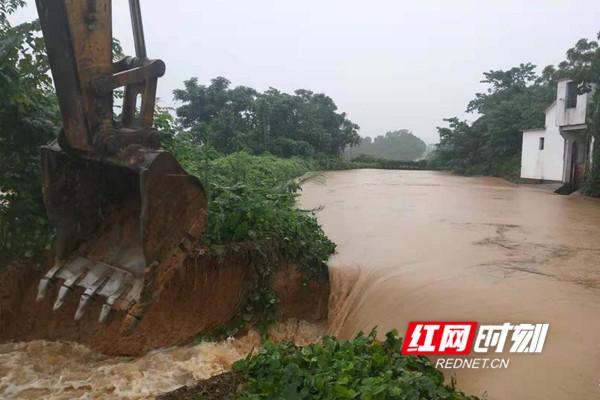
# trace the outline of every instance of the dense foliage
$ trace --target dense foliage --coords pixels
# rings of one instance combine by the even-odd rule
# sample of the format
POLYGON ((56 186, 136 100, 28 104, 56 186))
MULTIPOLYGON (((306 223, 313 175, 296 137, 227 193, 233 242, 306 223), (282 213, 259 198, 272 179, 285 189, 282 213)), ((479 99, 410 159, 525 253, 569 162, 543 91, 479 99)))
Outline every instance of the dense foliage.
POLYGON ((369 156, 382 159, 398 161, 413 161, 422 157, 426 149, 426 145, 422 140, 415 136, 408 130, 403 129, 401 130, 388 132, 384 135, 379 135, 373 139, 369 137, 361 138, 360 143, 355 146, 350 146, 345 150, 344 155, 346 158, 351 159, 361 156, 369 156))
POLYGON ((234 364, 234 370, 246 383, 242 385, 235 397, 241 399, 320 399, 363 399, 367 400, 388 399, 428 399, 476 400, 476 397, 466 395, 456 390, 453 385, 445 385, 442 373, 436 370, 426 357, 405 356, 400 354, 401 342, 396 331, 387 333, 387 339, 382 343, 377 341, 375 331, 368 335, 360 334, 353 340, 339 340, 328 336, 320 343, 299 347, 291 343, 278 344, 268 343, 256 354, 234 364))
POLYGON ((27 23, 12 27, 7 20, 8 16, 25 3, 20 0, 0 0, 0 214, 0 265, 16 257, 33 257, 49 244, 50 232, 42 203, 39 161, 39 146, 48 142, 55 134, 59 127, 58 111, 49 76, 43 41, 37 33, 39 29, 36 23, 27 23))
POLYGON ((535 73, 535 65, 526 63, 505 71, 495 70, 484 73, 485 78, 482 82, 490 85, 485 93, 477 93, 475 98, 467 105, 467 111, 480 115, 472 124, 457 118, 447 118, 448 127, 439 127, 440 142, 432 161, 434 165, 452 170, 460 173, 503 176, 509 178, 518 178, 520 170, 521 138, 523 129, 536 128, 544 125, 544 109, 552 103, 555 90, 554 82, 545 73, 540 76, 535 73))
POLYGON ((190 131, 196 143, 209 144, 217 150, 226 154, 243 150, 257 154, 268 152, 282 157, 297 156, 309 157, 321 154, 338 156, 347 145, 358 143, 359 138, 357 131, 359 127, 348 119, 345 113, 337 113, 337 107, 331 98, 323 94, 317 94, 307 90, 297 90, 292 94, 283 93, 273 88, 261 93, 252 88, 240 86, 231 89, 229 80, 218 76, 207 86, 198 83, 197 79, 193 78, 184 82, 185 87, 174 91, 175 99, 183 103, 176 109, 181 125, 190 131))

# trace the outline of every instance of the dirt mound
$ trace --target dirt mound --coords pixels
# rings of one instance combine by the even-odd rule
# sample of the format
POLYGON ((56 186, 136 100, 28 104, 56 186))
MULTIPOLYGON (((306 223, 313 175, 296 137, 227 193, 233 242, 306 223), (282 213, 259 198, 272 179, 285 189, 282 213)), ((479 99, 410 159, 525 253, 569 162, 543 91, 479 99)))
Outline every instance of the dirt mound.
MULTIPOLYGON (((101 304, 93 303, 78 322, 73 319, 82 290, 69 295, 61 309, 53 313, 52 306, 58 290, 56 285, 50 288, 45 299, 39 303, 35 301, 38 283, 46 269, 30 264, 14 264, 0 270, 0 341, 17 340, 21 341, 38 339, 75 341, 86 345, 105 354, 135 356, 156 348, 183 344, 228 322, 235 316, 245 296, 249 281, 253 279, 254 269, 250 258, 239 252, 228 252, 221 258, 204 255, 186 257, 180 268, 174 268, 158 279, 162 286, 157 297, 147 306, 143 318, 131 332, 123 329, 126 313, 114 310, 105 325, 97 322, 101 304)), ((300 275, 292 265, 287 264, 280 267, 275 277, 274 287, 280 298, 280 318, 300 318, 313 321, 327 318, 329 285, 326 266, 320 280, 304 286, 300 275)))

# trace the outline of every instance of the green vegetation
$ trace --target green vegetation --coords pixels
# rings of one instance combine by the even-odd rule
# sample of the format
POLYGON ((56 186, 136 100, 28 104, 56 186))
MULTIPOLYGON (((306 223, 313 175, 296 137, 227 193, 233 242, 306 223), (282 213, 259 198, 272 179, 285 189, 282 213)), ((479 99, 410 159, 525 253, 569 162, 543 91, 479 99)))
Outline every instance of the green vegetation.
POLYGON ((195 143, 209 144, 219 151, 226 154, 243 150, 257 155, 265 152, 284 157, 296 156, 311 157, 322 155, 339 156, 347 145, 359 143, 358 126, 348 119, 345 113, 337 113, 337 107, 331 98, 323 94, 317 94, 305 89, 296 90, 293 95, 281 92, 273 88, 261 93, 252 88, 241 86, 230 88, 230 83, 225 77, 217 77, 207 86, 199 84, 196 77, 184 82, 185 87, 174 91, 175 99, 183 103, 176 111, 183 128, 189 130, 195 143))
POLYGON ((422 140, 415 136, 408 130, 403 129, 397 131, 387 132, 384 136, 380 135, 373 139, 366 137, 362 138, 358 145, 349 147, 345 150, 344 155, 346 159, 353 159, 360 156, 368 156, 381 159, 399 161, 413 161, 422 157, 426 149, 426 145, 422 140))
POLYGON ((4 265, 11 260, 21 257, 35 257, 50 244, 50 232, 42 202, 39 163, 39 146, 48 142, 55 134, 59 125, 58 109, 53 93, 46 60, 43 40, 34 33, 39 29, 36 23, 27 23, 12 28, 7 20, 8 16, 25 3, 20 0, 0 1, 0 217, 0 265, 4 265))
POLYGON ((453 380, 450 385, 445 384, 442 373, 436 370, 427 357, 405 356, 400 353, 401 343, 396 331, 389 332, 384 342, 378 342, 374 331, 367 335, 360 333, 352 340, 339 340, 332 337, 324 337, 322 342, 301 347, 288 343, 275 344, 268 341, 257 353, 235 363, 233 372, 212 378, 182 392, 169 395, 164 399, 238 399, 242 400, 265 399, 327 400, 342 399, 386 400, 390 399, 407 400, 417 399, 428 400, 478 400, 475 396, 466 395, 455 389, 453 380))
POLYGON ((457 391, 453 385, 445 385, 442 373, 436 370, 426 357, 405 356, 400 354, 401 342, 396 331, 388 332, 386 341, 381 343, 376 340, 376 332, 372 331, 369 335, 360 334, 353 340, 340 340, 326 336, 321 343, 300 347, 291 343, 277 344, 268 343, 255 355, 234 364, 234 370, 247 381, 238 398, 243 399, 275 398, 296 399, 448 399, 456 400, 477 399, 457 391))

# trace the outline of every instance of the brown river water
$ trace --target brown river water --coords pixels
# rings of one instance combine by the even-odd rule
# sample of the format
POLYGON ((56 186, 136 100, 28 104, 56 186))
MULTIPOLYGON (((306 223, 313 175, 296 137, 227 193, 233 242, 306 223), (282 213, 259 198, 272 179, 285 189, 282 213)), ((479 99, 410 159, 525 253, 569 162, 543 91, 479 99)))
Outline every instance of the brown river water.
POLYGON ((380 333, 396 327, 402 335, 409 321, 477 321, 481 323, 549 323, 550 327, 543 354, 507 355, 511 360, 508 369, 481 369, 445 370, 446 376, 456 375, 459 388, 473 394, 488 393, 488 399, 600 399, 600 201, 583 197, 565 197, 528 187, 514 185, 497 178, 470 178, 429 171, 395 171, 354 170, 328 173, 304 186, 302 205, 307 208, 321 208, 319 219, 328 235, 338 244, 338 253, 331 261, 334 286, 351 289, 347 298, 338 299, 330 330, 341 337, 350 337, 356 332, 378 326, 380 333))
MULTIPOLYGON (((326 331, 347 338, 377 326, 380 334, 396 327, 403 335, 409 320, 476 321, 480 323, 550 323, 550 328, 542 354, 507 355, 511 360, 508 369, 444 370, 448 378, 455 375, 462 390, 479 395, 487 393, 487 399, 597 399, 600 394, 600 201, 576 196, 562 197, 533 187, 517 186, 496 178, 468 178, 427 171, 351 170, 318 175, 304 184, 300 202, 302 207, 315 209, 326 232, 338 245, 338 253, 330 260, 332 285, 329 327, 289 320, 274 327, 273 336, 279 340, 294 340, 300 344, 315 340, 326 331)), ((77 344, 41 341, 0 344, 0 398, 48 399, 127 398, 143 399, 228 369, 231 363, 259 347, 260 339, 254 331, 245 336, 228 341, 157 350, 137 359, 105 357, 77 344)))

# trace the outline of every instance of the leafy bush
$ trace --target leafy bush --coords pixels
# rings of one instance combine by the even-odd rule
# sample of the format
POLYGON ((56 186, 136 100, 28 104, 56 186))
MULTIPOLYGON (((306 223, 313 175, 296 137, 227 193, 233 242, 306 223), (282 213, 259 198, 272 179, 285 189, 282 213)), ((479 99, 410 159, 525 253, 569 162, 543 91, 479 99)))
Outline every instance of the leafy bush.
POLYGON ((39 146, 50 140, 58 129, 58 111, 49 76, 43 41, 36 33, 40 28, 34 23, 27 23, 12 27, 7 23, 7 17, 19 7, 23 6, 24 2, 17 0, 0 0, 0 94, 0 178, 0 267, 17 258, 37 256, 50 242, 50 233, 42 201, 39 161, 39 146))
POLYGON ((453 382, 449 385, 445 384, 442 373, 436 370, 430 361, 425 357, 405 356, 400 354, 401 342, 396 331, 389 332, 385 341, 381 343, 376 340, 376 331, 366 335, 361 333, 353 340, 339 340, 332 337, 325 337, 322 342, 301 347, 291 343, 277 344, 267 342, 258 353, 234 364, 234 370, 246 383, 238 389, 237 398, 250 400, 255 399, 363 399, 367 400, 386 399, 433 399, 476 400, 476 397, 466 395, 456 390, 453 382))

